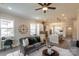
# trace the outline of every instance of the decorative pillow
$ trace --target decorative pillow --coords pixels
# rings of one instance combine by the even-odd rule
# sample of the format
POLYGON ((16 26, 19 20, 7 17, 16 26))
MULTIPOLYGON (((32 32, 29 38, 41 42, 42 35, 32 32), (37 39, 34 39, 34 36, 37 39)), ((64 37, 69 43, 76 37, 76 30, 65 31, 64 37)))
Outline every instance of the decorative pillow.
POLYGON ((30 45, 34 44, 33 43, 33 37, 30 37, 28 38, 29 44, 30 45))
POLYGON ((38 39, 34 37, 33 40, 33 42, 34 44, 38 42, 37 40, 38 39))
POLYGON ((41 42, 40 37, 38 36, 36 37, 35 37, 37 41, 37 42, 41 42))
POLYGON ((29 43, 28 38, 27 38, 23 40, 23 45, 24 47, 28 45, 29 43))

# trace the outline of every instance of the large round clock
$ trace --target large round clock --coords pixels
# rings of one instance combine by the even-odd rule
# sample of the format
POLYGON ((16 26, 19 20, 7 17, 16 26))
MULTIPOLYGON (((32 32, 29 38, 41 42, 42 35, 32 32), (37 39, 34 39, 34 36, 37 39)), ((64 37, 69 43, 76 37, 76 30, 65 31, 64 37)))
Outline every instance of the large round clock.
POLYGON ((28 27, 24 24, 23 24, 19 26, 19 29, 18 29, 21 34, 26 34, 28 31, 28 27))

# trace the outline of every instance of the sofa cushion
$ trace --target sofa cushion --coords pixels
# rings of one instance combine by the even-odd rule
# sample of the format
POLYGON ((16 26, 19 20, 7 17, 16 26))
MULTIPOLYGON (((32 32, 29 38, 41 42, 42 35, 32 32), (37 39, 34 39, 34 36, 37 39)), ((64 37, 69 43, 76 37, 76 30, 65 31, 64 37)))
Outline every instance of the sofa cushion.
POLYGON ((36 43, 40 42, 40 38, 36 37, 30 37, 28 38, 29 42, 29 45, 32 45, 36 43))
POLYGON ((35 45, 33 46, 37 47, 41 45, 40 43, 33 44, 35 45))
POLYGON ((34 44, 38 42, 37 38, 34 37, 33 39, 34 43, 33 41, 34 44))
POLYGON ((38 42, 41 42, 39 35, 38 37, 34 37, 36 38, 38 42))
POLYGON ((29 37, 28 39, 29 41, 29 45, 35 44, 34 43, 33 37, 29 37))

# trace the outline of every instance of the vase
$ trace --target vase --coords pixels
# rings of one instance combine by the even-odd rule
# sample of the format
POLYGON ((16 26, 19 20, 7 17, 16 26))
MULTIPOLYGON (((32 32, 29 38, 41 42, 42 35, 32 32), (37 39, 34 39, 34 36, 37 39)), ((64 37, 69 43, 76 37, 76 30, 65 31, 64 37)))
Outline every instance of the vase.
POLYGON ((49 47, 47 51, 50 56, 52 53, 51 49, 49 47))

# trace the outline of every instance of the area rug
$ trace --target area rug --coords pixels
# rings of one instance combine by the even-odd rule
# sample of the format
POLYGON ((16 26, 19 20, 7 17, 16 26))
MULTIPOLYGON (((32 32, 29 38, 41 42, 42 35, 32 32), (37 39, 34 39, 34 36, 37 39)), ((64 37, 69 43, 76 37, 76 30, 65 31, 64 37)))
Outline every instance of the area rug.
MULTIPOLYGON (((64 49, 59 47, 54 46, 51 48, 57 51, 58 51, 60 57, 61 56, 73 56, 73 55, 68 49, 64 49)), ((41 48, 41 49, 34 51, 36 52, 31 53, 28 55, 25 56, 42 56, 42 51, 48 47, 45 47, 47 46, 41 48)), ((23 56, 22 52, 21 54, 19 49, 18 51, 17 49, 17 51, 7 54, 7 56, 23 56)))

